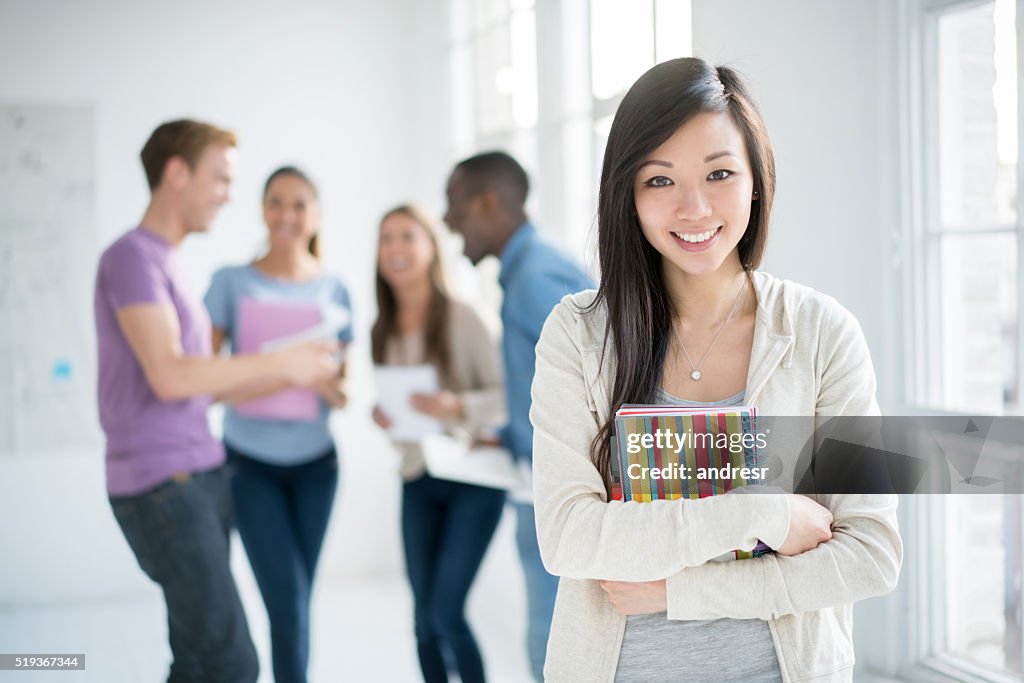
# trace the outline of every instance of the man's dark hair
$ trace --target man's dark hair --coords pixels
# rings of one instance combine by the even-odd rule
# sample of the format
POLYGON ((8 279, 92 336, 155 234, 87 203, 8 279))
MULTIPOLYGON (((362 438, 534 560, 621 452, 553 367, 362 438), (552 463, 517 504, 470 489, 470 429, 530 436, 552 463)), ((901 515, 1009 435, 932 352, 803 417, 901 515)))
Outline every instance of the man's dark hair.
POLYGON ((474 195, 489 189, 494 189, 508 208, 521 209, 524 205, 529 192, 529 179, 524 169, 513 157, 503 151, 489 151, 466 159, 456 165, 455 170, 461 171, 470 193, 474 195))

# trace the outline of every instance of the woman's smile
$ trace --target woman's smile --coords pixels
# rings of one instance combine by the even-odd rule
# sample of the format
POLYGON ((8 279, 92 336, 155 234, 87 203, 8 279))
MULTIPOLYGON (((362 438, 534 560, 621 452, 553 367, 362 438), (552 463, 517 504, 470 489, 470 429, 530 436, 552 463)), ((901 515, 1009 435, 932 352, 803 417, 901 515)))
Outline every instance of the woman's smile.
POLYGON ((689 231, 671 231, 673 238, 679 247, 690 252, 701 252, 709 249, 717 242, 722 230, 722 225, 718 227, 699 232, 689 231))

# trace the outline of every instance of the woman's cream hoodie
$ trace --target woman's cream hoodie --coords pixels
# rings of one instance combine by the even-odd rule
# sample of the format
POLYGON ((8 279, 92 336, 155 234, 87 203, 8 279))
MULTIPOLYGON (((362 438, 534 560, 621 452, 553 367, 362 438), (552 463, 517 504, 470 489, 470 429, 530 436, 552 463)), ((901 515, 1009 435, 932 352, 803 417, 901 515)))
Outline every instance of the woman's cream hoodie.
MULTIPOLYGON (((852 607, 855 601, 889 592, 895 586, 903 557, 897 526, 895 495, 836 495, 816 497, 834 514, 833 539, 794 558, 775 554, 733 562, 708 562, 731 549, 751 549, 759 539, 778 548, 788 532, 788 507, 783 495, 725 495, 693 501, 608 502, 601 475, 589 459, 589 444, 609 414, 615 367, 613 348, 600 364, 607 312, 603 304, 586 313, 596 294, 589 291, 566 297, 549 315, 538 344, 531 416, 535 428, 533 457, 535 506, 540 549, 546 569, 561 577, 548 647, 544 678, 549 681, 613 681, 626 619, 612 607, 596 580, 645 581, 667 579, 668 618, 680 620, 727 618, 768 620, 784 681, 851 681, 853 664, 852 607)), ((856 319, 836 301, 809 288, 756 271, 752 275, 758 303, 745 400, 763 415, 784 416, 878 415, 875 377, 866 343, 856 319)))

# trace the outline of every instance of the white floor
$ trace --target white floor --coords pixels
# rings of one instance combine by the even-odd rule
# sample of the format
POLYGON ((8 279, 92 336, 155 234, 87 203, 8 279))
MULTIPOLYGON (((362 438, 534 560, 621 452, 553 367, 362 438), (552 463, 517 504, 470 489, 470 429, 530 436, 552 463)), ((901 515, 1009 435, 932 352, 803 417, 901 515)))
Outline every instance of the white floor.
MULTIPOLYGON (((17 683, 52 682, 141 683, 163 681, 171 655, 166 643, 165 612, 156 587, 129 597, 56 605, 0 607, 0 652, 86 653, 85 672, 0 672, 0 681, 17 683)), ((412 632, 411 599, 404 576, 394 572, 375 577, 353 577, 326 573, 320 577, 314 598, 313 647, 309 679, 315 683, 358 680, 406 682, 420 680, 412 632)), ((523 581, 514 547, 513 518, 506 512, 470 597, 469 615, 484 654, 489 680, 501 683, 524 683, 529 680, 524 644, 525 610, 523 581)), ((237 538, 233 565, 261 661, 260 683, 272 683, 267 623, 261 600, 237 538)))

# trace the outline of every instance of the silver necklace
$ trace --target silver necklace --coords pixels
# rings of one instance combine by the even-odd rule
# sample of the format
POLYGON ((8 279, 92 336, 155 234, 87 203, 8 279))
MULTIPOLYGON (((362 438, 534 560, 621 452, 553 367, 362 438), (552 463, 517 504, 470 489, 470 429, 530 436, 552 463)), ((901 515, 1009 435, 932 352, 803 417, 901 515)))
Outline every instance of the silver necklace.
POLYGON ((727 317, 721 326, 713 340, 698 363, 695 366, 689 355, 677 328, 676 333, 676 338, 687 360, 691 366, 692 371, 690 375, 691 379, 695 381, 700 381, 702 374, 699 369, 710 352, 721 336, 727 324, 731 319, 735 313, 736 307, 746 287, 746 278, 734 301, 727 317))

